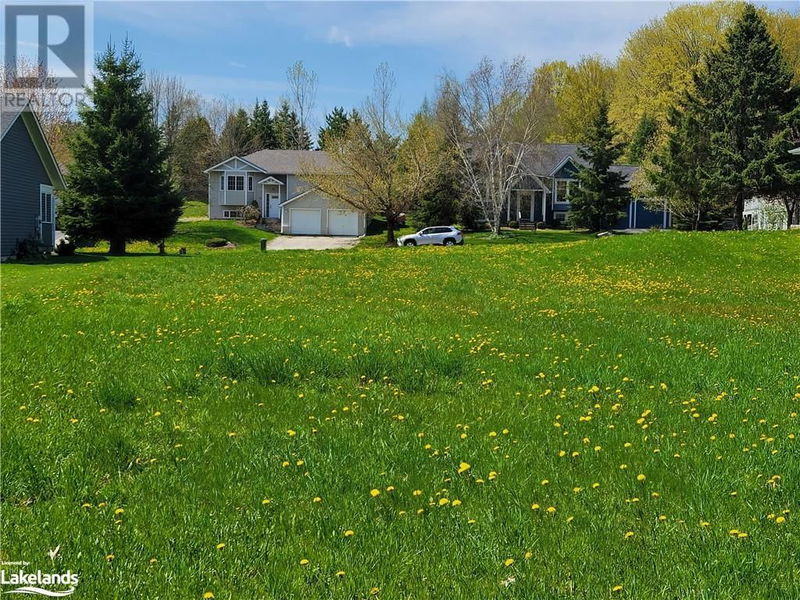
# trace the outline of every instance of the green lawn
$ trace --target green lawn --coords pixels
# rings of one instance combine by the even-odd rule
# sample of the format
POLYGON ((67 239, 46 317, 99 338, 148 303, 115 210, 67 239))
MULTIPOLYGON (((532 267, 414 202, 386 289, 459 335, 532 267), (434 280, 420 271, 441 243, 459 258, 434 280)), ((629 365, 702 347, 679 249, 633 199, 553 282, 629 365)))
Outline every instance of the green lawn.
POLYGON ((187 200, 184 202, 182 218, 187 219, 208 219, 208 203, 195 200, 187 200))
POLYGON ((800 235, 793 233, 648 234, 600 239, 564 232, 531 232, 500 242, 479 236, 456 248, 386 249, 365 244, 353 251, 259 253, 261 232, 223 222, 182 224, 168 250, 187 244, 189 255, 112 257, 89 253, 68 261, 2 265, 2 559, 30 561, 29 571, 72 570, 82 577, 74 598, 244 599, 489 598, 550 599, 800 598, 798 562, 800 477, 800 235), (201 242, 219 234, 240 244, 235 250, 205 250, 201 242), (61 545, 54 566, 46 552, 61 545))

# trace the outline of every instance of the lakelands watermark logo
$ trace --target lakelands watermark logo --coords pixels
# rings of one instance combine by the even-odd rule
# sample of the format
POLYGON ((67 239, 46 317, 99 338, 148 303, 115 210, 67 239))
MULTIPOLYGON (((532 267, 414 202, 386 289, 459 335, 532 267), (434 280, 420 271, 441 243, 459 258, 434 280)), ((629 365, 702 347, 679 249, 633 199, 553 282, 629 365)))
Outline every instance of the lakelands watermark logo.
POLYGON ((24 567, 29 564, 25 562, 4 562, 0 572, 0 594, 36 595, 57 598, 69 596, 74 593, 79 582, 79 575, 69 570, 60 573, 44 572, 40 569, 33 572, 26 571, 24 567))

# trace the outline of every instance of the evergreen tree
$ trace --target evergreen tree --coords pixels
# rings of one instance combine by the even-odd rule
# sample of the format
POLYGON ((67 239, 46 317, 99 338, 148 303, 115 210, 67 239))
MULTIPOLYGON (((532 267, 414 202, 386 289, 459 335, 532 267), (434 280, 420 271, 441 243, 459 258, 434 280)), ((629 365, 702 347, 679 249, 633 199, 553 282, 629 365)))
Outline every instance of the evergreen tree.
POLYGON ((706 193, 733 207, 733 222, 736 229, 743 228, 743 211, 745 199, 772 185, 779 162, 786 161, 775 146, 775 140, 788 128, 784 118, 797 107, 798 89, 792 83, 792 73, 757 10, 751 5, 747 5, 741 16, 728 33, 724 47, 708 55, 705 68, 695 77, 696 97, 704 112, 704 125, 710 132, 710 151, 712 159, 707 166, 703 184, 706 193))
POLYGON ((291 108, 288 101, 284 99, 281 103, 280 107, 274 119, 276 139, 278 148, 283 149, 306 150, 311 149, 311 140, 310 135, 306 128, 301 125, 297 115, 291 108))
POLYGON ((341 139, 346 134, 349 123, 349 117, 342 107, 335 107, 325 118, 326 124, 320 128, 318 135, 318 144, 320 150, 326 150, 325 146, 330 140, 338 138, 341 139))
POLYGON ((80 105, 78 113, 82 125, 76 132, 70 143, 74 161, 69 167, 66 190, 62 193, 60 208, 61 222, 68 236, 79 243, 109 240, 109 252, 114 255, 124 254, 128 242, 139 240, 158 242, 172 234, 181 210, 181 197, 173 190, 167 163, 168 153, 153 118, 151 94, 146 91, 140 62, 130 42, 125 41, 120 55, 112 45, 96 60, 97 71, 92 88, 86 91, 92 103, 80 105))
POLYGON ((599 103, 598 110, 585 134, 582 146, 578 150, 579 157, 589 163, 588 167, 582 166, 577 174, 579 188, 570 193, 571 211, 570 216, 573 224, 595 231, 611 228, 623 212, 630 196, 625 175, 610 169, 623 153, 623 145, 614 141, 615 131, 608 117, 609 103, 604 97, 599 103))
POLYGON ((657 197, 666 199, 676 225, 688 229, 712 228, 718 225, 724 213, 711 197, 704 192, 703 183, 706 168, 711 158, 709 152, 709 134, 702 125, 701 114, 689 95, 685 94, 681 105, 670 109, 667 118, 668 131, 664 145, 653 159, 653 168, 646 171, 647 177, 657 197))
POLYGON ((243 156, 248 154, 255 150, 253 141, 254 137, 252 131, 249 117, 247 113, 244 109, 240 108, 229 115, 224 125, 218 142, 220 159, 226 159, 233 156, 243 156))
POLYGON ((259 103, 257 100, 252 115, 251 126, 253 137, 253 145, 256 150, 265 149, 272 149, 277 147, 275 127, 268 103, 266 100, 259 103))
POLYGON ((424 191, 415 207, 411 210, 410 221, 414 227, 419 228, 441 225, 451 225, 459 221, 461 214, 462 190, 458 173, 452 168, 438 172, 430 184, 430 188, 424 191))
POLYGON ((211 154, 214 142, 213 132, 206 118, 202 116, 197 116, 188 120, 182 128, 178 131, 174 149, 172 153, 173 174, 179 191, 186 197, 207 202, 207 189, 208 183, 207 176, 203 171, 209 164, 213 164, 211 154))
POLYGON ((641 164, 650 154, 653 151, 658 133, 659 125, 658 121, 653 117, 649 115, 644 115, 639 122, 628 149, 628 157, 630 161, 635 164, 641 164))

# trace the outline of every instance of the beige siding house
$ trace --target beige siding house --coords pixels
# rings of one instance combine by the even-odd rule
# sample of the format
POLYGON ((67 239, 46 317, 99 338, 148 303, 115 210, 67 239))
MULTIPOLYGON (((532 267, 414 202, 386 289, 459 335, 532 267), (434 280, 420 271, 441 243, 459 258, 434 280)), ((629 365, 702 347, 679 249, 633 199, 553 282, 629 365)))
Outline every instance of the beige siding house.
POLYGON ((280 233, 298 235, 318 235, 359 236, 364 235, 367 223, 367 214, 323 195, 301 179, 297 174, 319 168, 330 167, 330 157, 324 152, 293 150, 262 150, 243 157, 232 157, 206 170, 209 179, 208 198, 208 213, 210 219, 234 219, 239 217, 246 206, 255 202, 259 207, 263 219, 280 220, 280 233))

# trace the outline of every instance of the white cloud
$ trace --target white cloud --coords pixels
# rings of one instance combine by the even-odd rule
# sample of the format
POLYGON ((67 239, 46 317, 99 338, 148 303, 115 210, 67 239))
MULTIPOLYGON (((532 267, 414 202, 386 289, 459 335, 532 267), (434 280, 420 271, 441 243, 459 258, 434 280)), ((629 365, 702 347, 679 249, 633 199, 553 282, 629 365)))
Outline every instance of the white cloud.
POLYGON ((272 16, 296 27, 304 29, 308 37, 350 47, 367 45, 426 46, 472 58, 486 54, 497 58, 523 54, 536 61, 559 57, 574 59, 583 54, 601 53, 613 58, 622 46, 629 33, 653 18, 664 14, 672 4, 665 2, 555 2, 479 2, 458 1, 454 2, 330 3, 295 3, 283 11, 273 11, 272 16))
POLYGON ((343 31, 338 25, 333 25, 328 29, 327 42, 334 44, 341 44, 350 49, 353 45, 351 36, 343 31))

